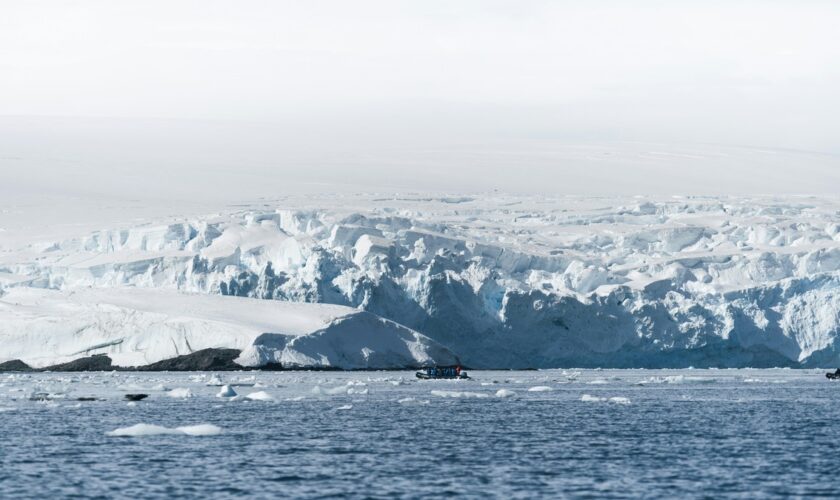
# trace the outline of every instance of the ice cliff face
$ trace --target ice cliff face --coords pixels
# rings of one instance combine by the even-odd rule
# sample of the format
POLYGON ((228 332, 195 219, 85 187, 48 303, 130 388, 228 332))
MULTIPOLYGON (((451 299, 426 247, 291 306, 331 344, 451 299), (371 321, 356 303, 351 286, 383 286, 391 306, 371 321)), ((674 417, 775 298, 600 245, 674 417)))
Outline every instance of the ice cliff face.
POLYGON ((25 287, 13 287, 0 296, 0 360, 19 359, 33 367, 41 368, 96 354, 106 354, 117 367, 142 366, 209 348, 237 349, 241 352, 235 363, 247 367, 259 367, 270 363, 290 367, 359 369, 394 369, 438 364, 451 365, 459 362, 452 352, 419 333, 370 313, 343 306, 263 300, 215 295, 183 293, 171 290, 132 287, 79 289, 59 291, 25 287))
POLYGON ((828 366, 840 361, 840 200, 820 198, 772 199, 713 198, 623 199, 481 197, 406 198, 362 196, 341 200, 325 198, 294 201, 294 210, 267 204, 216 216, 97 232, 77 239, 41 243, 0 253, 0 286, 70 290, 86 287, 131 286, 273 300, 328 303, 362 309, 417 330, 455 351, 468 366, 486 367, 615 366, 619 367, 704 366, 828 366))

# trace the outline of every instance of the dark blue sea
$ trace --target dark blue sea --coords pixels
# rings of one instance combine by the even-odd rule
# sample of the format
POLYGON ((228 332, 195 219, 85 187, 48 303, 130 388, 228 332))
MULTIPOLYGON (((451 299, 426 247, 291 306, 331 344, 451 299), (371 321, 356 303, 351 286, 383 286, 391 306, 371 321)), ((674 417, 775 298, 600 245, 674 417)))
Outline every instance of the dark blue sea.
POLYGON ((432 497, 501 498, 752 498, 840 496, 836 464, 840 458, 840 382, 830 383, 821 371, 775 370, 553 370, 518 372, 471 372, 471 381, 420 381, 410 372, 364 372, 194 373, 0 374, 0 498, 428 498, 432 497), (149 393, 149 398, 133 404, 123 400, 126 393, 149 393), (225 384, 238 396, 216 397, 225 384))

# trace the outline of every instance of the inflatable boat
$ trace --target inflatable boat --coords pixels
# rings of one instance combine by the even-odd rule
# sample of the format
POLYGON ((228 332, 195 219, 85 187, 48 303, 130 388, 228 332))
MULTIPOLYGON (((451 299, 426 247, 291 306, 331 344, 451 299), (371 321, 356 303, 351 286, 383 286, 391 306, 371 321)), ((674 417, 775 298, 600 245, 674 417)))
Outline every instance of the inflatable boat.
POLYGON ((417 378, 426 380, 433 379, 471 379, 466 372, 462 370, 460 366, 449 366, 445 367, 428 367, 415 373, 417 378))

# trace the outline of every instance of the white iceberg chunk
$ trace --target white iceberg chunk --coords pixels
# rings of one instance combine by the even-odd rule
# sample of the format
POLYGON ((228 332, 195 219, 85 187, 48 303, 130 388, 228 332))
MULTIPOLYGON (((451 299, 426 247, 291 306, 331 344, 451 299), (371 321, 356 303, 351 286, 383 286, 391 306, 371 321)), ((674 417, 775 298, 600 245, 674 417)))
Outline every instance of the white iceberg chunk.
POLYGON ((249 394, 244 397, 250 400, 257 401, 272 402, 276 400, 273 396, 268 393, 264 391, 258 391, 249 394))
POLYGON ((583 394, 580 399, 580 401, 585 402, 603 402, 607 400, 607 398, 604 398, 595 396, 588 394, 583 394))
POLYGON ((446 398, 489 398, 491 394, 485 393, 462 391, 431 390, 431 394, 435 396, 446 398))
POLYGON ((188 388, 175 388, 166 393, 166 395, 172 398, 177 398, 186 399, 194 397, 193 392, 188 388))
POLYGON ((128 427, 116 429, 106 433, 107 436, 118 437, 136 437, 162 435, 177 435, 202 436, 211 436, 220 434, 222 431, 220 427, 210 424, 204 424, 171 428, 150 424, 140 423, 128 427))
POLYGON ((233 388, 229 385, 223 385, 220 390, 215 397, 226 398, 231 398, 237 396, 237 394, 233 388))
POLYGON ((528 388, 528 392, 549 392, 553 390, 551 387, 547 386, 536 386, 528 388))
POLYGON ((580 399, 580 401, 585 402, 608 402, 616 404, 627 405, 631 403, 630 399, 625 397, 600 397, 587 394, 583 394, 580 399))

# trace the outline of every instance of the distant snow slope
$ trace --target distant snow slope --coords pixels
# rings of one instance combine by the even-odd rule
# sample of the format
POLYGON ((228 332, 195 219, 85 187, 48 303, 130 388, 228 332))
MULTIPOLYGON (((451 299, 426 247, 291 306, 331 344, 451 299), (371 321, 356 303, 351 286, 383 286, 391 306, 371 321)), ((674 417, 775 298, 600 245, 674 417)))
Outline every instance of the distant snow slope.
MULTIPOLYGON (((56 302, 71 302, 69 292, 90 286, 107 295, 107 287, 131 286, 153 290, 148 297, 126 307, 139 308, 159 292, 175 290, 220 296, 238 296, 287 302, 318 302, 359 308, 403 324, 452 349, 466 364, 477 367, 642 366, 803 366, 840 364, 840 201, 829 197, 613 198, 428 195, 331 195, 270 199, 205 217, 164 218, 69 238, 0 245, 0 283, 8 297, 34 287, 62 291, 56 302)), ((282 358, 308 360, 341 355, 320 346, 282 358)), ((225 306, 214 312, 214 322, 231 318, 225 306)), ((282 340, 265 338, 275 352, 285 352, 282 340)), ((251 349, 248 359, 267 359, 261 349, 251 349)), ((10 357, 4 342, 0 344, 0 357, 10 357)), ((4 325, 9 312, 0 310, 4 325)))
POLYGON ((208 348, 232 348, 244 351, 237 362, 245 366, 260 366, 269 362, 278 362, 286 366, 357 368, 395 368, 437 363, 452 364, 456 360, 449 351, 418 333, 372 314, 342 306, 268 301, 151 289, 107 288, 58 291, 16 286, 0 297, 0 358, 20 359, 35 367, 47 366, 79 357, 107 353, 118 366, 143 365, 208 348))

